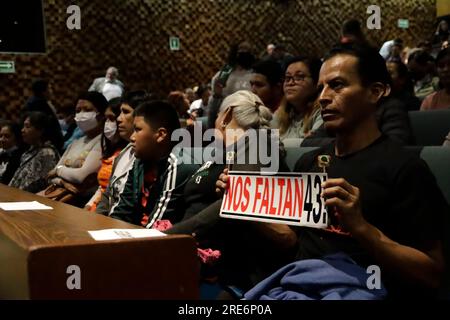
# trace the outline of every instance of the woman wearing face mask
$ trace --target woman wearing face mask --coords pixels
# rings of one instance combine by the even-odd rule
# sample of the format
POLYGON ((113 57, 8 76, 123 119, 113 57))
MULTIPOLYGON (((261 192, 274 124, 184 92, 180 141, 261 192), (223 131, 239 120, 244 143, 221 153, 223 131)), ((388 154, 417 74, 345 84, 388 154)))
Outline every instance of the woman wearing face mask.
POLYGON ((59 159, 59 153, 54 145, 55 141, 53 140, 55 137, 52 125, 52 119, 42 112, 30 112, 25 119, 22 130, 22 136, 23 140, 29 147, 21 156, 20 164, 10 182, 9 185, 10 186, 31 192, 37 192, 47 185, 46 178, 47 174, 55 165, 59 159))
POLYGON ((20 125, 9 121, 4 122, 0 123, 0 183, 7 184, 9 183, 20 163, 20 159, 23 152, 23 148, 20 125))
POLYGON ((108 103, 108 107, 105 112, 105 122, 103 135, 101 140, 102 152, 102 163, 97 176, 99 187, 94 195, 85 206, 85 209, 95 212, 97 205, 101 199, 102 193, 104 193, 109 181, 112 171, 113 162, 117 156, 126 145, 128 142, 120 137, 117 125, 117 119, 120 114, 121 98, 113 98, 108 103))
POLYGON ((285 101, 276 112, 274 117, 273 128, 280 130, 280 140, 286 143, 286 139, 303 139, 319 128, 323 122, 320 111, 320 107, 315 101, 318 95, 317 84, 321 63, 319 59, 303 57, 296 57, 288 62, 283 86, 285 101))
MULTIPOLYGON (((77 185, 83 184, 83 189, 73 203, 82 207, 95 192, 97 185, 92 183, 90 178, 97 173, 100 168, 102 156, 101 141, 102 133, 104 130, 104 113, 108 105, 106 98, 101 94, 97 92, 86 92, 80 96, 77 103, 75 120, 79 128, 84 132, 85 136, 74 141, 67 149, 56 166, 48 175, 51 184, 58 186, 64 186, 63 181, 77 185)), ((45 195, 44 191, 41 195, 45 195)))

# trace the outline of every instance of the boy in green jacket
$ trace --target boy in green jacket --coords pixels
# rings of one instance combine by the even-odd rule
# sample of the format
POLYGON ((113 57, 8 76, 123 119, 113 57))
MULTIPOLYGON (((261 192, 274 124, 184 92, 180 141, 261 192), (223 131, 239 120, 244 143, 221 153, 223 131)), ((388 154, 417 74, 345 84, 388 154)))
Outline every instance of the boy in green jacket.
POLYGON ((141 104, 134 112, 134 132, 130 139, 134 149, 136 160, 128 177, 124 190, 120 196, 119 202, 112 213, 111 217, 149 228, 158 220, 169 220, 172 224, 182 220, 184 211, 181 199, 185 183, 199 166, 192 161, 188 164, 183 162, 171 152, 176 142, 171 141, 171 134, 180 127, 178 116, 174 108, 170 104, 160 101, 152 101, 141 104))

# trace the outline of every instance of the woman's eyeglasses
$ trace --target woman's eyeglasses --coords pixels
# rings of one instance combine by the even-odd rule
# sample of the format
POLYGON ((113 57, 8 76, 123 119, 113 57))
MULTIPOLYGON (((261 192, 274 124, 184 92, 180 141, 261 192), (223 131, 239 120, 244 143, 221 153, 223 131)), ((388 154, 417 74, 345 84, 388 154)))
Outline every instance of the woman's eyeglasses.
POLYGON ((291 83, 289 82, 294 81, 294 83, 298 83, 302 82, 306 80, 306 78, 310 78, 310 76, 309 75, 299 74, 295 74, 297 75, 289 76, 291 75, 286 75, 284 78, 284 83, 291 83))

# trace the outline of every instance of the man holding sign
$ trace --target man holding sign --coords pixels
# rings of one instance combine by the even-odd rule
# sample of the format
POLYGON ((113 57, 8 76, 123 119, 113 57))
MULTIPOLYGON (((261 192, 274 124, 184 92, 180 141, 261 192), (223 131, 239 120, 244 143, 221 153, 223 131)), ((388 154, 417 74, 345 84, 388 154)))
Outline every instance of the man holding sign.
POLYGON ((424 161, 404 149, 380 133, 375 116, 376 109, 380 102, 390 91, 390 78, 381 56, 374 49, 351 46, 339 46, 332 49, 325 59, 320 74, 319 84, 321 92, 318 101, 321 106, 325 129, 337 135, 334 143, 307 154, 297 162, 295 172, 320 172, 318 156, 329 155, 328 179, 322 185, 322 194, 330 216, 330 226, 326 231, 309 228, 299 228, 297 233, 299 238, 298 259, 308 259, 321 257, 338 252, 346 253, 361 266, 378 265, 381 269, 381 280, 386 286, 390 298, 422 295, 431 296, 438 287, 444 268, 444 261, 442 248, 444 217, 450 210, 432 174, 424 161))
MULTIPOLYGON (((283 299, 288 296, 300 299, 306 295, 315 298, 329 295, 334 287, 334 300, 343 292, 343 284, 331 275, 339 264, 328 265, 327 273, 322 270, 317 273, 310 269, 308 274, 319 275, 313 280, 300 271, 297 275, 292 275, 292 270, 303 270, 314 262, 323 260, 326 264, 337 256, 349 257, 364 270, 372 270, 374 266, 381 271, 381 280, 387 288, 387 297, 391 299, 402 298, 435 297, 444 269, 444 261, 442 243, 446 219, 444 215, 449 213, 450 209, 431 172, 424 161, 381 134, 376 121, 375 113, 380 101, 390 93, 390 78, 382 58, 374 49, 348 45, 334 47, 325 58, 320 73, 319 85, 321 91, 318 101, 321 106, 325 128, 336 136, 335 142, 303 156, 296 164, 295 172, 319 172, 323 170, 322 158, 326 157, 328 179, 322 185, 321 195, 325 201, 329 215, 329 225, 327 229, 297 227, 298 244, 297 261, 288 265, 260 283, 244 296, 248 299, 258 299, 262 298, 283 299), (317 293, 307 286, 316 281, 317 293), (300 290, 305 285, 310 289, 306 294, 300 290)), ((217 183, 218 187, 223 187, 230 181, 226 171, 217 183)), ((347 290, 361 290, 365 284, 360 283, 360 287, 348 286, 347 290)), ((347 265, 338 271, 345 273, 354 267, 347 265)), ((385 296, 380 290, 379 298, 385 296)))

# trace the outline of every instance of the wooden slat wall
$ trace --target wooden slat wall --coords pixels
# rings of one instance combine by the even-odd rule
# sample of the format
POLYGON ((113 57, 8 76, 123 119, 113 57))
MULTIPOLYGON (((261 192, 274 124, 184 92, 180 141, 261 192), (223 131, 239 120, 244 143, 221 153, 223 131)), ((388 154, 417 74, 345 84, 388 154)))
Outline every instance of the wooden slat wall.
POLYGON ((414 46, 419 40, 430 37, 434 30, 434 22, 436 15, 436 0, 396 0, 384 1, 362 0, 146 0, 80 0, 71 2, 81 7, 81 30, 70 31, 66 27, 66 9, 70 2, 61 0, 44 0, 47 41, 47 55, 16 55, 0 54, 0 60, 15 60, 17 74, 9 75, 0 74, 0 117, 14 118, 30 93, 28 89, 33 78, 46 77, 52 79, 53 95, 51 99, 55 105, 72 103, 80 91, 87 89, 94 78, 103 75, 109 65, 116 65, 121 71, 121 78, 129 89, 145 88, 164 96, 168 91, 196 85, 209 80, 223 63, 231 43, 246 39, 254 45, 256 54, 262 52, 268 42, 283 42, 291 53, 322 54, 338 39, 341 23, 350 18, 357 18, 362 21, 368 40, 377 45, 394 37, 402 37, 408 46, 414 46), (366 30, 367 7, 377 2, 381 6, 382 30, 366 30), (169 36, 180 36, 182 51, 174 52, 169 51, 169 36), (409 18, 411 27, 407 30, 397 29, 397 18, 409 18))

